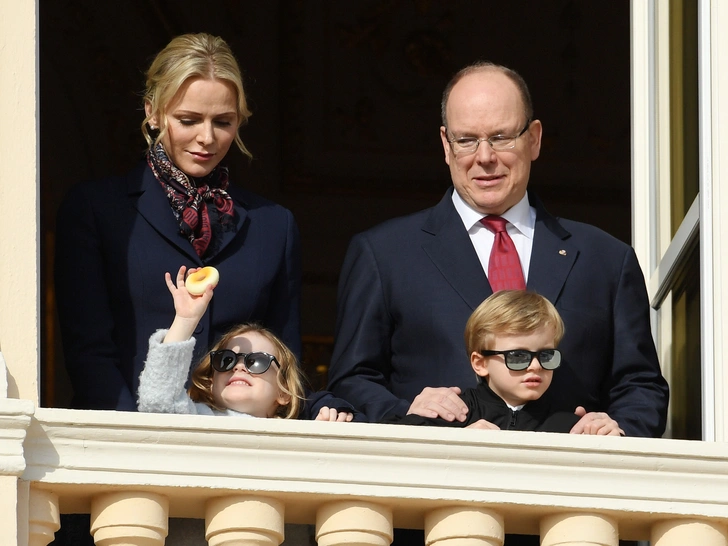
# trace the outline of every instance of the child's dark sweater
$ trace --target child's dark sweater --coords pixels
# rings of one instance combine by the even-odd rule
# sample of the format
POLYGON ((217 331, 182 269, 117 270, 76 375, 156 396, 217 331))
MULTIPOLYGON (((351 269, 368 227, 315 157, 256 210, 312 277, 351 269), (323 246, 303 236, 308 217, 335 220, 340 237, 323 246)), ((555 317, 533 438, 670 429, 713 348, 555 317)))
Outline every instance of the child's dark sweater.
POLYGON ((516 411, 511 410, 501 398, 491 390, 485 382, 481 382, 474 388, 468 389, 460 396, 469 409, 466 420, 462 422, 456 421, 450 422, 440 418, 428 418, 413 414, 395 417, 385 422, 396 424, 427 425, 457 427, 465 427, 479 420, 484 419, 496 425, 503 430, 536 431, 568 433, 580 419, 574 413, 564 412, 553 412, 546 401, 542 398, 528 403, 520 410, 516 411))

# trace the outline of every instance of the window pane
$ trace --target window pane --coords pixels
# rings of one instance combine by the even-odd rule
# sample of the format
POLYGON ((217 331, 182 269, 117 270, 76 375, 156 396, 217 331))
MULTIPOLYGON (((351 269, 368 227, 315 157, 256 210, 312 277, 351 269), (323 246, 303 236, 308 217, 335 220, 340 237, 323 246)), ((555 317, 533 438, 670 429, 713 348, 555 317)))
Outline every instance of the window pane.
POLYGON ((694 245, 686 268, 682 273, 673 291, 672 373, 671 388, 671 421, 672 437, 682 439, 702 439, 701 396, 700 298, 699 253, 698 245, 694 245))
POLYGON ((698 70, 698 0, 672 0, 670 12, 670 60, 671 160, 671 233, 675 234, 699 190, 699 180, 698 155, 699 149, 698 70))

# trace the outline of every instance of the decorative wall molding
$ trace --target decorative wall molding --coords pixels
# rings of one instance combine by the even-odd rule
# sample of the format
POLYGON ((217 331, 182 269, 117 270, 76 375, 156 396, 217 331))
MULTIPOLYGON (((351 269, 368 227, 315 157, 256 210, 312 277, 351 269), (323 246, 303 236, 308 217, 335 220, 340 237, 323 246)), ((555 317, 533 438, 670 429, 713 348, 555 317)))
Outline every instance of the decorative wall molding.
POLYGON ((5 398, 0 398, 0 475, 21 477, 26 467, 26 463, 23 444, 26 437, 26 432, 30 425, 35 406, 31 401, 5 398))
POLYGON ((38 408, 25 443, 27 463, 23 479, 56 493, 69 511, 85 511, 92 495, 121 488, 160 493, 169 496, 171 517, 202 517, 206 500, 222 495, 244 492, 276 498, 286 503, 286 520, 290 523, 314 523, 317 506, 336 500, 358 499, 392 507, 395 526, 421 528, 425 513, 438 507, 454 505, 491 507, 505 517, 506 528, 538 533, 539 519, 555 512, 591 511, 606 514, 620 522, 620 537, 646 538, 653 522, 674 517, 711 518, 728 523, 728 445, 674 440, 607 437, 503 431, 480 431, 352 423, 327 423, 265 419, 245 419, 65 410, 38 408))

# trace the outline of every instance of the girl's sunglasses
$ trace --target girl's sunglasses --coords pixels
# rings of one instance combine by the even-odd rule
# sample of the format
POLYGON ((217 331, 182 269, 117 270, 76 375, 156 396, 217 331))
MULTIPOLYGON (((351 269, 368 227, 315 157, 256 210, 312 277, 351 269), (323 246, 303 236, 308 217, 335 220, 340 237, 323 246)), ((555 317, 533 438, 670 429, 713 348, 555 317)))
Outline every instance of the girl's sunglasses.
POLYGON ((228 349, 218 350, 210 352, 210 360, 212 368, 216 371, 221 372, 227 372, 233 369, 238 361, 242 361, 243 364, 248 373, 256 375, 265 373, 274 362, 279 369, 280 365, 275 356, 264 352, 238 353, 228 349))

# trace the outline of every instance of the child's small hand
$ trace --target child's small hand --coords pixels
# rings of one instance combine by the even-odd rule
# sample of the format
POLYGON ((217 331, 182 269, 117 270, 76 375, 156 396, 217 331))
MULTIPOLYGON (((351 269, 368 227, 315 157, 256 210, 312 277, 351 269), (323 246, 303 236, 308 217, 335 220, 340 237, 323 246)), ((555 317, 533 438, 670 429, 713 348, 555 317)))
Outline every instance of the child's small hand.
POLYGON ((319 412, 315 420, 318 421, 345 422, 349 422, 353 420, 354 414, 347 412, 339 412, 335 409, 327 407, 322 407, 319 412))
MULTIPOLYGON (((176 278, 176 285, 172 280, 170 273, 165 273, 165 280, 168 288, 173 298, 176 315, 181 318, 199 321, 203 315, 208 306, 213 294, 213 288, 209 286, 202 295, 197 296, 190 294, 185 285, 185 278, 186 266, 182 265, 178 271, 176 278)), ((191 268, 188 273, 193 273, 200 268, 191 268)))
MULTIPOLYGON (((184 341, 190 339, 206 310, 213 295, 213 289, 209 285, 203 294, 198 296, 190 294, 185 285, 185 278, 186 266, 181 266, 177 274, 175 285, 169 272, 165 273, 165 280, 168 288, 173 298, 176 315, 163 341, 166 343, 184 341)), ((198 269, 191 269, 191 273, 198 269)))
POLYGON ((500 430, 500 428, 495 424, 488 421, 484 419, 480 419, 464 428, 480 429, 487 430, 500 430))
POLYGON ((578 406, 574 413, 581 418, 570 431, 571 434, 606 435, 625 436, 624 431, 620 428, 618 423, 607 414, 602 412, 586 412, 585 408, 578 406))

